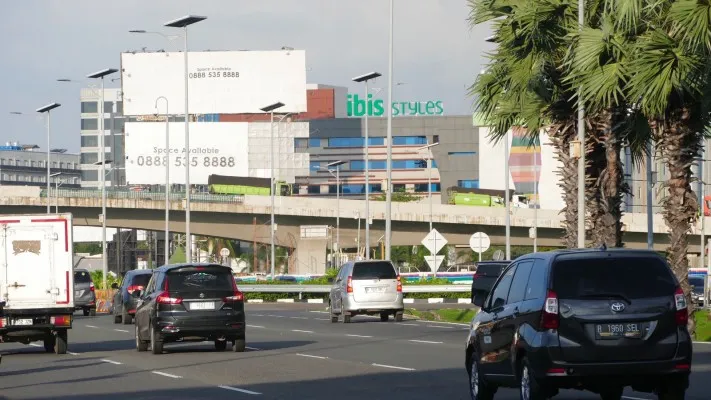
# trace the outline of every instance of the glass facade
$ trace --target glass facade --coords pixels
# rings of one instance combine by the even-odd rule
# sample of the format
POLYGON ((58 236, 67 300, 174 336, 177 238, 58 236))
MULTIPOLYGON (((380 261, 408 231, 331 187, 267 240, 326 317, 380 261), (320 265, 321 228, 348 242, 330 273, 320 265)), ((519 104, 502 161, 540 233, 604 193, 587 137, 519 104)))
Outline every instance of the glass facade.
POLYGON ((476 154, 476 152, 474 151, 465 151, 461 152, 448 152, 448 155, 451 156, 472 156, 476 154))
POLYGON ((404 146, 427 145, 427 136, 393 136, 393 145, 401 146, 400 145, 404 146))
POLYGON ((478 189, 479 187, 479 180, 458 180, 458 182, 457 186, 459 187, 471 189, 478 189))
MULTIPOLYGON (((328 147, 365 147, 365 138, 361 137, 343 138, 345 137, 333 137, 328 139, 328 147)), ((369 146, 383 146, 385 143, 385 137, 369 137, 368 144, 369 142, 369 146)))
MULTIPOLYGON (((392 160, 392 168, 401 170, 412 169, 423 169, 427 168, 427 161, 419 159, 421 160, 392 160)), ((371 160, 368 165, 369 170, 386 170, 386 160, 371 160)), ((350 170, 360 171, 365 169, 365 160, 354 160, 350 162, 350 170)), ((432 160, 432 167, 437 169, 437 164, 435 160, 432 160)))

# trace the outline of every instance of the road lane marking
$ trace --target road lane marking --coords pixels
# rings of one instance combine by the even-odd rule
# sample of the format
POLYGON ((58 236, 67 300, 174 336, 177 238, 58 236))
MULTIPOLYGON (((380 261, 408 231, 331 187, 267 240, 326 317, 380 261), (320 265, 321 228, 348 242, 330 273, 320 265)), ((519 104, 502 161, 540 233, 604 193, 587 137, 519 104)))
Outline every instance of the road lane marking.
POLYGON ((87 328, 100 329, 96 326, 90 325, 86 325, 87 328))
POLYGON ((296 316, 292 316, 288 318, 295 319, 301 319, 305 320, 309 318, 305 317, 300 317, 296 316))
POLYGON ((269 317, 280 318, 285 318, 285 316, 279 315, 265 315, 269 317))
POLYGON ((322 356, 310 355, 308 354, 296 353, 297 356, 312 358, 321 359, 328 359, 328 357, 322 356))
POLYGON ((307 333, 313 333, 313 331, 305 330, 301 330, 293 329, 290 331, 294 332, 307 333))
POLYGON ((652 400, 650 399, 637 397, 625 396, 621 396, 622 399, 635 400, 652 400))
POLYGON ((155 374, 159 375, 176 379, 179 379, 183 377, 175 375, 167 373, 166 373, 159 371, 150 371, 154 374, 155 374))
POLYGON ((331 319, 329 318, 313 318, 316 320, 328 321, 331 319))
POLYGON ((421 343, 432 344, 442 344, 444 343, 440 341, 436 341, 418 340, 408 340, 411 342, 421 343))
POLYGON ((448 329, 454 329, 454 327, 448 326, 441 326, 431 325, 427 325, 427 327, 431 328, 448 329))
POLYGON ((308 312, 315 313, 328 313, 328 311, 315 311, 313 310, 308 312))
POLYGON ((218 388, 239 392, 252 395, 261 395, 261 393, 248 390, 244 389, 237 388, 229 386, 220 385, 218 388))
POLYGON ((128 333, 130 333, 130 331, 126 330, 118 329, 114 329, 114 331, 128 333))
POLYGON ((45 346, 35 343, 29 343, 29 346, 36 347, 43 347, 45 346))
POLYGON ((405 323, 401 323, 397 325, 412 326, 420 326, 419 324, 405 323))
POLYGON ((373 336, 364 335, 350 334, 346 334, 346 336, 351 337, 368 338, 372 338, 373 336))
POLYGON ((101 359, 100 361, 107 363, 113 364, 116 365, 122 365, 122 363, 120 362, 115 361, 107 359, 101 359))
POLYGON ((259 348, 246 346, 245 348, 249 350, 258 351, 263 350, 259 348))
POLYGON ((66 353, 74 356, 78 356, 80 354, 78 353, 66 351, 68 352, 66 353))
POLYGON ((253 314, 251 315, 263 317, 265 315, 263 314, 253 314))
POLYGON ((394 369, 410 371, 415 371, 415 369, 414 368, 410 368, 395 366, 381 364, 373 363, 372 366, 394 369))
POLYGON ((264 326, 256 325, 247 325, 247 327, 254 328, 260 328, 264 329, 265 328, 264 326))

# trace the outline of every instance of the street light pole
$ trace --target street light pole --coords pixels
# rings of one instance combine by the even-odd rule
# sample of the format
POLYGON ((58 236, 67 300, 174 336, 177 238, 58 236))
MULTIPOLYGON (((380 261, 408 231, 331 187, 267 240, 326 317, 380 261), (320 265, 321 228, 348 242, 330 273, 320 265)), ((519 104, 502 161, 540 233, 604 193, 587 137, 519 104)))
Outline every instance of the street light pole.
MULTIPOLYGON (((578 94, 578 113, 577 117, 578 139, 580 147, 580 152, 578 162, 578 219, 577 224, 578 232, 577 236, 578 248, 585 248, 585 216, 586 212, 585 201, 585 164, 586 160, 585 151, 585 111, 582 96, 582 88, 580 86, 578 94)), ((578 0, 578 15, 579 31, 581 32, 584 25, 584 8, 585 4, 584 0, 578 0)), ((507 236, 507 242, 508 244, 508 234, 507 236)), ((507 244, 507 250, 509 245, 507 244)))
POLYGON ((336 178, 337 196, 336 235, 336 245, 338 254, 340 254, 341 249, 340 244, 340 166, 346 163, 344 161, 339 160, 334 162, 327 164, 327 168, 329 173, 333 174, 331 168, 335 168, 336 172, 335 177, 336 178))
POLYGON ((505 238, 506 260, 511 260, 511 244, 510 240, 511 220, 510 215, 511 211, 510 206, 510 178, 509 155, 509 133, 508 131, 504 137, 505 149, 505 169, 504 167, 505 180, 505 238))
POLYGON ((188 26, 206 19, 208 17, 200 16, 188 15, 172 21, 165 23, 164 26, 184 29, 184 120, 186 161, 185 166, 185 189, 186 193, 185 216, 186 252, 186 261, 192 264, 193 260, 192 248, 193 240, 191 236, 190 223, 190 167, 192 159, 190 151, 189 132, 189 97, 188 83, 189 79, 188 58, 188 26))
POLYGON ((105 183, 106 171, 106 161, 105 157, 106 151, 105 147, 104 114, 104 77, 119 71, 117 69, 109 68, 88 75, 87 78, 100 79, 101 84, 100 93, 99 121, 100 153, 100 180, 102 204, 101 220, 102 226, 102 277, 103 289, 107 289, 107 280, 108 270, 106 246, 106 187, 105 183))
POLYGON ((389 40, 388 63, 388 99, 386 108, 387 112, 387 124, 386 143, 387 149, 386 172, 386 184, 387 182, 386 195, 385 226, 385 259, 390 260, 391 258, 392 214, 392 190, 393 186, 392 181, 392 118, 393 72, 393 36, 394 14, 394 0, 390 0, 389 5, 389 40))
POLYGON ((273 281, 275 277, 275 198, 275 185, 274 156, 274 111, 284 106, 286 104, 279 102, 277 102, 261 108, 262 111, 270 114, 270 193, 271 209, 270 216, 271 220, 270 229, 270 271, 273 281))
POLYGON ((428 188, 429 210, 429 231, 431 232, 433 229, 433 207, 432 184, 431 180, 432 168, 432 156, 431 149, 439 144, 439 142, 435 142, 421 147, 417 149, 418 151, 423 150, 428 150, 429 153, 426 159, 427 163, 428 173, 428 188))
MULTIPOLYGON (((369 168, 369 127, 368 127, 369 111, 367 105, 366 110, 364 117, 365 153, 365 230, 366 254, 366 260, 370 260, 370 223, 369 200, 370 191, 369 168)), ((365 90, 365 99, 367 104, 369 92, 369 80, 377 78, 381 76, 381 74, 377 72, 373 72, 356 77, 352 79, 355 82, 364 82, 365 90)))
MULTIPOLYGON (((533 182, 534 186, 534 199, 535 203, 534 208, 534 215, 533 228, 534 232, 533 239, 533 252, 536 253, 537 251, 537 236, 538 214, 539 203, 538 198, 538 156, 536 143, 534 142, 533 150, 534 164, 534 178, 533 182)), ((540 149, 540 146, 537 148, 540 149)))
POLYGON ((170 203, 169 199, 170 191, 170 164, 169 156, 170 152, 169 123, 169 103, 167 97, 161 96, 156 99, 156 113, 158 113, 158 101, 161 99, 165 100, 166 106, 165 119, 166 117, 165 130, 166 163, 165 168, 165 208, 164 257, 164 264, 169 264, 169 248, 170 226, 169 227, 170 203))
MULTIPOLYGON (((54 177, 55 179, 55 208, 55 214, 58 214, 58 195, 59 181, 57 177, 63 174, 62 172, 58 172, 53 174, 52 175, 51 173, 50 178, 54 177)), ((50 197, 48 191, 47 197, 49 203, 49 201, 50 197)))
POLYGON ((50 136, 51 128, 50 130, 51 121, 50 112, 51 110, 61 106, 61 104, 57 103, 51 103, 36 110, 36 112, 41 113, 47 113, 47 140, 46 169, 46 173, 47 207, 46 212, 48 215, 51 211, 51 208, 49 196, 51 191, 50 176, 50 136))

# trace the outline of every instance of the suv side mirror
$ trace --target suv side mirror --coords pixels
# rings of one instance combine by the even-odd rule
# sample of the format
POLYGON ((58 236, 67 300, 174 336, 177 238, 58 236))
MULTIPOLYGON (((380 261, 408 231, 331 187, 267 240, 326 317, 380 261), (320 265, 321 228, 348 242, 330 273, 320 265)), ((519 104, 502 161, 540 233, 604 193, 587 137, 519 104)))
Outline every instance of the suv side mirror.
POLYGON ((111 284, 111 288, 114 289, 118 289, 119 287, 117 283, 115 282, 111 284))
POLYGON ((483 308, 483 306, 487 296, 488 296, 488 292, 483 290, 477 290, 472 293, 472 303, 477 306, 481 308, 483 308))

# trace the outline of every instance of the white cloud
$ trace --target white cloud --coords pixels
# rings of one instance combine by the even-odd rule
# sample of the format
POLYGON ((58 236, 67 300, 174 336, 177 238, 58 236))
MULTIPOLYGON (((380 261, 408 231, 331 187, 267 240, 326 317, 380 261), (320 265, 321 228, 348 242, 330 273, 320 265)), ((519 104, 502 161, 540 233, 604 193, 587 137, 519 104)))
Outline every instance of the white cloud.
MULTIPOLYGON (((128 34, 129 29, 159 30, 171 34, 171 29, 161 27, 164 22, 188 14, 206 15, 209 19, 190 28, 190 48, 194 50, 278 49, 287 46, 307 50, 308 82, 349 86, 353 90, 361 89, 350 81, 351 77, 372 70, 387 73, 388 0, 339 1, 335 0, 273 0, 251 1, 218 0, 204 1, 172 0, 103 2, 86 0, 25 0, 10 3, 4 7, 4 22, 0 28, 3 61, 0 65, 0 88, 3 93, 0 103, 0 123, 4 127, 0 141, 16 140, 44 145, 44 128, 33 113, 34 109, 53 100, 64 105, 53 113, 53 146, 79 151, 79 83, 62 84, 55 81, 62 76, 80 80, 88 73, 107 67, 118 67, 120 52, 142 48, 174 50, 183 47, 180 41, 169 42, 159 36, 128 34), (30 116, 11 116, 8 111, 23 111, 30 116)), ((407 83, 396 87, 395 98, 406 100, 443 99, 448 114, 470 113, 471 103, 465 90, 481 67, 484 51, 490 49, 483 39, 489 35, 485 27, 470 28, 467 24, 468 8, 464 0, 395 0, 394 43, 394 81, 407 83)), ((381 96, 386 96, 387 81, 384 77, 374 85, 382 87, 381 96)))

